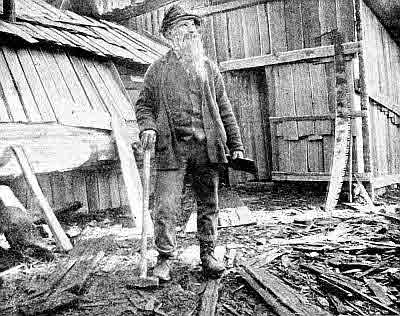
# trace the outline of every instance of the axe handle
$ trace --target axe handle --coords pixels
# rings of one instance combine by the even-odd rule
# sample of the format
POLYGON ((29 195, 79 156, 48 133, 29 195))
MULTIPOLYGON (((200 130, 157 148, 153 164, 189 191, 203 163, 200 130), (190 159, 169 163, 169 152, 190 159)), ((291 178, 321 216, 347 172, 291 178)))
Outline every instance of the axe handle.
POLYGON ((149 208, 150 181, 150 168, 151 150, 147 149, 144 151, 143 166, 143 193, 142 198, 143 196, 142 215, 142 224, 141 247, 141 264, 139 265, 140 269, 140 277, 146 278, 147 274, 147 238, 148 230, 146 218, 146 214, 148 214, 149 208))

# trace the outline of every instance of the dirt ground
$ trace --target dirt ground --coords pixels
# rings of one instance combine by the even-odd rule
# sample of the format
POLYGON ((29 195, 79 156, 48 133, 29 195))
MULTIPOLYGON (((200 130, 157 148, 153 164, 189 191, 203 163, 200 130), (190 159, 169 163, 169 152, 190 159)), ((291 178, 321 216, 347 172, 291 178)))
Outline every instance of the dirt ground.
MULTIPOLYGON (((260 268, 272 272, 301 295, 308 302, 333 315, 392 315, 390 311, 354 293, 346 293, 324 283, 307 266, 313 266, 336 275, 362 293, 377 300, 386 306, 399 310, 400 294, 399 222, 367 211, 360 211, 342 204, 332 213, 324 213, 325 187, 316 185, 312 186, 257 184, 248 184, 225 190, 227 194, 238 195, 243 203, 248 206, 257 224, 253 225, 221 228, 219 232, 219 245, 223 245, 236 252, 236 262, 252 262, 260 268), (384 294, 376 293, 370 283, 377 284, 384 294)), ((75 232, 74 242, 85 239, 99 240, 98 247, 104 252, 104 256, 94 269, 76 301, 57 310, 51 310, 47 315, 197 315, 206 284, 197 258, 185 256, 187 249, 198 244, 194 234, 178 231, 178 257, 173 263, 173 280, 154 289, 140 290, 132 287, 129 280, 137 274, 137 265, 139 258, 139 240, 130 227, 130 220, 125 210, 110 210, 96 214, 76 214, 65 217, 63 225, 71 235, 75 232)), ((56 259, 51 262, 43 262, 25 255, 11 253, 0 248, 0 315, 18 315, 16 306, 20 306, 33 292, 45 284, 50 274, 67 255, 56 252, 56 259)), ((236 265, 228 268, 221 281, 216 315, 236 315, 263 316, 276 314, 239 274, 236 265)), ((400 190, 392 189, 377 199, 379 204, 395 216, 400 199, 400 190)), ((189 193, 183 204, 183 218, 187 218, 194 205, 189 193)), ((153 268, 156 258, 156 253, 150 241, 149 266, 153 268)), ((53 239, 48 239, 49 247, 55 251, 55 245, 53 239)), ((24 314, 34 314, 30 309, 24 314)))

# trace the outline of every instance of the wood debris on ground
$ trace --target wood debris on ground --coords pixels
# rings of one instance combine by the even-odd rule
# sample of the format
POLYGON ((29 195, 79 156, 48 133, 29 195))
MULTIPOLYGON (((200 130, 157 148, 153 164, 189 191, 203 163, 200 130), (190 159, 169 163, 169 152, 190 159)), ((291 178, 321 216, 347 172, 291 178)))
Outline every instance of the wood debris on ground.
MULTIPOLYGON (((79 315, 261 315, 397 315, 400 311, 400 246, 399 215, 400 190, 394 189, 381 196, 373 207, 358 203, 343 203, 329 215, 323 211, 324 193, 317 190, 276 185, 260 190, 252 186, 241 186, 232 191, 244 203, 236 207, 247 206, 254 225, 220 227, 218 255, 226 261, 227 270, 220 280, 206 280, 201 271, 198 246, 195 233, 178 232, 178 256, 173 262, 173 280, 154 289, 135 289, 129 282, 137 275, 139 236, 133 232, 125 217, 129 214, 123 210, 108 210, 86 215, 75 209, 60 222, 67 231, 76 232, 72 240, 76 246, 70 254, 55 253, 56 259, 50 263, 23 255, 15 259, 12 265, 0 272, 0 314, 10 314, 17 311, 24 314, 79 315)), ((149 256, 150 273, 157 257, 152 244, 149 256)), ((193 212, 189 207, 185 212, 193 212)))

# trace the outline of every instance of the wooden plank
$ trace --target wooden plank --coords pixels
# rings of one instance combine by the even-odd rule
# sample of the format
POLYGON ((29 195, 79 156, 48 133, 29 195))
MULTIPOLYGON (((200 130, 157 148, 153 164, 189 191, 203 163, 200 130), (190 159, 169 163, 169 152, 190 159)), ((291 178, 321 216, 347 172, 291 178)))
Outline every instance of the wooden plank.
POLYGON ((249 273, 244 270, 245 269, 240 268, 239 271, 240 274, 246 281, 263 299, 274 311, 277 315, 282 316, 293 316, 297 314, 295 313, 294 313, 284 305, 279 302, 275 297, 255 280, 253 278, 249 273))
POLYGON ((242 18, 242 23, 244 43, 244 49, 245 57, 258 56, 261 52, 259 23, 258 21, 257 6, 249 7, 241 10, 242 18))
MULTIPOLYGON (((334 62, 325 64, 326 82, 328 94, 328 108, 330 113, 335 113, 336 111, 336 82, 335 71, 334 62)), ((334 129, 332 126, 332 130, 334 129)))
POLYGON ((258 81, 259 82, 262 80, 259 73, 252 72, 250 73, 249 82, 250 84, 249 89, 252 107, 252 122, 254 123, 249 122, 252 127, 252 137, 254 145, 254 150, 255 160, 257 165, 258 171, 258 177, 266 178, 267 170, 267 159, 265 141, 267 137, 264 128, 265 123, 263 121, 264 116, 262 109, 265 105, 260 103, 260 98, 258 81))
POLYGON ((65 184, 64 179, 61 173, 55 173, 51 174, 51 185, 53 200, 53 208, 57 210, 58 209, 64 208, 66 206, 66 202, 65 197, 66 199, 65 188, 65 184))
POLYGON ((117 71, 113 72, 114 65, 111 63, 107 65, 103 63, 97 62, 94 65, 102 79, 104 83, 107 87, 113 101, 114 108, 117 109, 117 113, 121 113, 124 119, 130 121, 136 121, 134 109, 128 97, 127 93, 119 76, 117 71), (115 101, 118 100, 118 102, 115 101))
POLYGON ((42 192, 36 177, 30 166, 29 162, 22 147, 14 146, 12 149, 17 158, 26 179, 39 202, 43 211, 43 214, 55 238, 58 245, 62 250, 67 251, 72 250, 72 245, 69 240, 58 221, 53 212, 48 202, 42 192))
MULTIPOLYGON (((294 91, 293 80, 292 67, 289 65, 278 67, 278 75, 276 83, 276 92, 277 100, 276 109, 277 115, 295 115, 296 113, 294 98, 294 91)), ((298 140, 298 131, 296 122, 285 122, 281 124, 283 128, 282 133, 285 139, 292 140, 298 140)))
POLYGON ((66 84, 70 91, 79 111, 83 111, 92 109, 80 80, 71 63, 71 62, 65 53, 62 51, 54 55, 54 56, 59 68, 63 74, 64 79, 66 84))
POLYGON ((227 25, 227 18, 226 13, 221 13, 213 16, 214 30, 215 43, 216 49, 216 53, 217 61, 219 62, 227 60, 229 56, 228 45, 229 45, 227 25))
POLYGON ((27 117, 29 121, 34 122, 38 122, 42 121, 42 118, 35 100, 33 96, 20 62, 17 55, 17 52, 13 49, 3 46, 2 50, 10 71, 13 77, 15 86, 16 86, 20 99, 27 117))
POLYGON ((108 170, 99 170, 97 173, 98 186, 99 198, 99 210, 102 210, 111 208, 111 201, 110 184, 110 180, 111 172, 108 170))
POLYGON ((212 316, 216 315, 217 310, 218 296, 219 298, 220 279, 216 279, 214 280, 208 280, 205 285, 205 289, 202 296, 201 305, 200 310, 198 315, 201 316, 212 316))
POLYGON ((309 140, 308 143, 308 171, 313 172, 323 172, 324 170, 324 162, 323 149, 323 145, 322 140, 317 140, 313 141, 309 140))
MULTIPOLYGON (((337 17, 336 8, 336 0, 320 0, 319 11, 319 17, 321 25, 321 34, 324 34, 330 32, 335 29, 337 28, 337 22, 336 15, 337 17)), ((329 35, 326 35, 321 38, 321 41, 322 45, 328 45, 333 43, 329 35)))
POLYGON ((109 112, 106 106, 103 102, 99 94, 96 90, 96 86, 92 82, 90 76, 87 70, 80 59, 74 56, 70 55, 68 56, 71 61, 75 71, 82 86, 90 103, 92 109, 97 111, 109 113, 109 112))
POLYGON ((304 139, 300 139, 297 141, 290 141, 289 143, 290 157, 290 166, 289 170, 295 172, 307 172, 308 170, 308 165, 307 156, 308 158, 307 149, 307 142, 308 142, 306 138, 302 138, 304 139))
POLYGON ((32 59, 37 71, 37 73, 43 85, 44 89, 46 93, 51 106, 52 110, 56 117, 57 121, 62 117, 62 112, 60 112, 60 108, 59 103, 63 103, 60 96, 53 79, 48 68, 48 65, 46 61, 40 51, 36 50, 30 50, 30 52, 32 59))
MULTIPOLYGON (((330 180, 330 172, 305 172, 301 173, 291 172, 286 172, 272 171, 272 181, 303 181, 314 182, 318 181, 326 182, 330 180)), ((359 173, 361 174, 356 173, 355 175, 360 181, 367 182, 371 180, 371 173, 359 173)), ((344 176, 344 181, 348 181, 348 176, 344 176)))
POLYGON ((76 170, 73 174, 73 189, 74 199, 82 203, 82 208, 81 208, 83 212, 88 212, 89 210, 87 193, 85 172, 84 171, 76 170))
POLYGON ((66 205, 70 204, 74 202, 75 202, 74 193, 74 181, 73 172, 71 171, 67 172, 65 172, 64 171, 63 176, 65 191, 65 199, 66 205))
POLYGON ((202 33, 203 43, 205 50, 206 54, 210 59, 215 61, 216 59, 216 46, 214 38, 214 33, 213 18, 211 17, 205 17, 204 19, 203 17, 202 29, 202 33))
POLYGON ((92 81, 95 86, 98 93, 101 98, 102 102, 107 108, 110 113, 118 113, 118 115, 123 116, 116 104, 116 100, 112 97, 111 93, 98 72, 95 65, 92 61, 84 60, 81 59, 92 81))
POLYGON ((97 183, 97 177, 95 172, 89 172, 91 171, 87 172, 85 177, 88 206, 89 212, 98 211, 99 209, 99 193, 97 183))
POLYGON ((0 72, 2 75, 1 85, 3 94, 4 97, 8 106, 8 111, 14 122, 27 122, 28 119, 26 115, 16 86, 15 86, 13 78, 9 68, 8 69, 7 63, 2 50, 0 52, 0 72))
POLYGON ((290 171, 290 162, 291 160, 289 142, 288 140, 284 140, 283 137, 278 137, 277 141, 279 157, 278 155, 278 171, 290 171))
POLYGON ((285 22, 284 15, 285 17, 284 6, 284 2, 280 1, 268 3, 267 2, 268 16, 271 45, 271 51, 272 53, 287 51, 288 49, 286 39, 285 22))
MULTIPOLYGON (((329 99, 327 81, 327 77, 324 64, 318 64, 314 65, 310 65, 311 86, 312 98, 313 113, 316 115, 323 115, 329 113, 329 99)), ((315 121, 315 134, 320 135, 330 135, 332 132, 332 123, 325 121, 315 121)))
MULTIPOLYGON (((275 83, 275 71, 273 71, 273 67, 265 67, 266 99, 268 110, 270 116, 276 115, 276 101, 275 90, 276 92, 275 83)), ((272 158, 271 165, 272 163, 271 170, 278 170, 279 166, 279 149, 277 135, 277 129, 276 124, 271 124, 270 128, 271 134, 271 160, 272 158)))
POLYGON ((119 169, 118 171, 114 169, 112 169, 110 175, 109 181, 110 189, 110 198, 111 206, 112 208, 116 208, 121 206, 120 194, 119 181, 119 169))
POLYGON ((30 88, 39 110, 42 117, 43 121, 48 122, 55 121, 56 119, 55 115, 51 106, 45 90, 35 67, 35 64, 32 59, 28 50, 26 49, 18 49, 17 53, 30 88))
POLYGON ((301 23, 302 19, 301 8, 301 2, 297 0, 287 0, 284 2, 285 22, 285 26, 287 42, 287 47, 288 51, 294 50, 298 50, 303 48, 303 29, 301 23))
MULTIPOLYGON (((221 62, 220 67, 220 71, 226 71, 243 69, 267 66, 298 62, 303 61, 334 57, 334 45, 325 46, 308 48, 286 52, 275 53, 267 55, 237 59, 221 62)), ((359 42, 343 43, 344 55, 352 55, 360 51, 360 44, 359 42)))
POLYGON ((2 85, 0 83, 0 122, 9 122, 11 121, 9 113, 8 106, 5 100, 5 97, 3 91, 2 85))
POLYGON ((325 172, 330 172, 333 159, 334 147, 334 137, 332 136, 330 136, 326 135, 328 136, 323 136, 323 146, 324 164, 324 168, 325 172))
POLYGON ((319 18, 319 0, 301 0, 301 10, 302 24, 303 42, 304 48, 320 46, 321 44, 321 37, 320 39, 321 31, 321 26, 319 18))
MULTIPOLYGON (((296 114, 300 116, 303 115, 313 115, 313 105, 310 72, 310 68, 309 64, 305 63, 300 63, 292 65, 293 79, 294 90, 295 100, 295 106, 296 114)), ((306 122, 298 122, 298 136, 300 137, 309 135, 314 134, 314 123, 305 121, 306 122)))
POLYGON ((159 34, 159 30, 158 19, 157 10, 151 12, 152 26, 152 32, 153 34, 158 36, 159 34))
POLYGON ((232 11, 227 13, 227 21, 228 29, 229 43, 230 59, 245 58, 244 45, 243 33, 242 24, 242 17, 240 11, 232 11))
POLYGON ((355 14, 354 9, 354 5, 353 0, 336 0, 337 4, 337 23, 339 31, 343 33, 345 41, 355 41, 355 21, 354 16, 355 14))
POLYGON ((256 6, 257 10, 258 20, 258 25, 260 36, 260 43, 261 55, 265 55, 271 53, 270 33, 269 32, 269 23, 267 10, 267 5, 263 4, 256 6))
POLYGON ((136 225, 136 227, 141 227, 143 221, 143 215, 147 216, 146 214, 142 214, 142 185, 135 158, 131 148, 124 135, 124 126, 118 117, 114 116, 112 121, 113 131, 115 137, 121 164, 122 175, 125 186, 131 214, 132 218, 136 225))

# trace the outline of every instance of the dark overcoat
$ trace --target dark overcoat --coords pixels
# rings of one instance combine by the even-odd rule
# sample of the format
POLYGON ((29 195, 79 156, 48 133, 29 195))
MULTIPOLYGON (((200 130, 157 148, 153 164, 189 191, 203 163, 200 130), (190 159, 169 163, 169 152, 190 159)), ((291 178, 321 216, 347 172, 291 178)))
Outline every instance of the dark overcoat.
MULTIPOLYGON (((176 56, 173 51, 169 51, 166 55, 153 63, 148 69, 145 75, 143 88, 136 103, 136 114, 140 132, 151 129, 157 132, 156 150, 157 168, 162 169, 177 169, 183 167, 183 161, 177 150, 178 140, 175 131, 176 125, 174 112, 178 107, 173 104, 174 100, 179 100, 179 93, 187 93, 182 86, 182 81, 170 74, 176 73, 172 67, 177 67, 173 60, 176 56)), ((202 101, 201 110, 204 129, 207 141, 207 149, 211 163, 227 163, 226 155, 230 152, 244 150, 238 125, 231 106, 227 96, 222 76, 216 64, 206 58, 205 65, 207 73, 206 79, 201 82, 202 101)))

